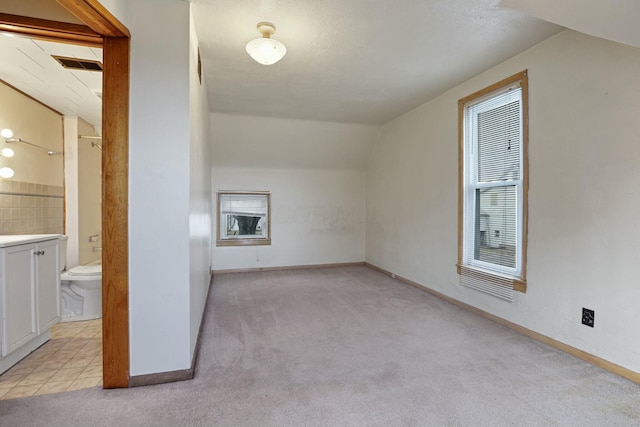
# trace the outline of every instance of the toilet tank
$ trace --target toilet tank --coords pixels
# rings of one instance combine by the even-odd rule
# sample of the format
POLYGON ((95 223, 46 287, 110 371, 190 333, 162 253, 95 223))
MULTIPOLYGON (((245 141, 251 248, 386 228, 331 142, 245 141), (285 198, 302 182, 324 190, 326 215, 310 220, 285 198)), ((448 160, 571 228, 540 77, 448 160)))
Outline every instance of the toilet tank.
POLYGON ((64 271, 66 266, 67 250, 67 244, 68 236, 62 234, 59 238, 59 270, 60 272, 64 271))

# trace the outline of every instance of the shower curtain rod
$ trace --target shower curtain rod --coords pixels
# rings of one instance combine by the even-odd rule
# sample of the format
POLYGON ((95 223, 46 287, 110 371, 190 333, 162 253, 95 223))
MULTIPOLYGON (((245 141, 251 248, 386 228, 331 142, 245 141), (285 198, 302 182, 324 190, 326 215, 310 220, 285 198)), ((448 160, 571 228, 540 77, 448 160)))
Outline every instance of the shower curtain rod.
POLYGON ((50 156, 55 155, 61 155, 62 153, 58 151, 54 151, 47 148, 27 141, 20 138, 9 138, 5 140, 6 143, 10 143, 19 142, 33 147, 44 151, 50 156))

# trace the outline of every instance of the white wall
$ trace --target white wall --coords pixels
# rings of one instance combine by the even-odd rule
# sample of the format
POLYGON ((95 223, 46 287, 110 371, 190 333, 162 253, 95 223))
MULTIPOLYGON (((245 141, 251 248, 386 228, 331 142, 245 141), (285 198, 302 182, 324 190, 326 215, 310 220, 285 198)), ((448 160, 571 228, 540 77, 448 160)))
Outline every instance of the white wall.
POLYGON ((190 21, 189 81, 190 91, 189 95, 190 101, 190 205, 189 224, 190 246, 190 333, 191 356, 196 350, 197 338, 206 301, 206 297, 210 281, 211 241, 211 174, 209 116, 209 108, 206 91, 204 75, 200 83, 198 76, 198 40, 195 30, 192 15, 190 21))
POLYGON ((213 188, 212 201, 215 206, 215 192, 221 190, 255 190, 271 192, 271 246, 216 247, 214 242, 212 265, 215 270, 353 262, 364 261, 365 170, 368 150, 379 134, 380 127, 348 124, 220 114, 213 113, 212 117, 213 163, 213 188))
POLYGON ((189 3, 172 0, 137 0, 129 4, 128 27, 132 35, 131 44, 130 136, 129 145, 129 296, 130 318, 130 367, 132 376, 185 369, 189 368, 191 362, 190 315, 190 190, 189 3))
POLYGON ((638 161, 640 154, 638 112, 640 108, 640 50, 567 30, 478 76, 384 126, 382 140, 373 148, 367 183, 367 261, 415 281, 435 290, 634 371, 640 372, 640 347, 636 327, 640 322, 638 274, 640 229, 637 225, 637 213, 640 209, 638 161), (455 265, 457 256, 457 100, 524 69, 529 69, 530 101, 530 148, 529 230, 527 294, 516 293, 516 302, 508 303, 459 285, 455 265), (595 309, 595 329, 580 324, 582 307, 595 309))

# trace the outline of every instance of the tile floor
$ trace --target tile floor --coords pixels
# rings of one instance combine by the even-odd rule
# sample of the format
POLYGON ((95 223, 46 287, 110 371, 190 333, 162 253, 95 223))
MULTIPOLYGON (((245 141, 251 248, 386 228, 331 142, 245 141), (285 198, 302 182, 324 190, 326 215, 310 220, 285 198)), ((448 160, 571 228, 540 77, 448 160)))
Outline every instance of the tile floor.
POLYGON ((56 324, 52 329, 52 338, 46 343, 0 376, 0 400, 83 389, 102 385, 102 319, 88 321, 61 323, 56 324))

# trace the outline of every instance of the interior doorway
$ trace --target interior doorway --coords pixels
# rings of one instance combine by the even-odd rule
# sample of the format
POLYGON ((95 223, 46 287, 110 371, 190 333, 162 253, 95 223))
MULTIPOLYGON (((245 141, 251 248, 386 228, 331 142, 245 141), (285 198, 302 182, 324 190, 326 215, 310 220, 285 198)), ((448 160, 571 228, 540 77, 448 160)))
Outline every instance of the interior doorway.
POLYGON ((59 4, 80 20, 85 25, 67 23, 28 16, 0 14, 0 31, 36 39, 99 47, 103 49, 102 132, 102 224, 103 238, 102 253, 103 265, 102 288, 103 319, 102 324, 103 348, 103 387, 108 388, 129 387, 128 276, 128 131, 130 34, 126 28, 96 0, 58 0, 59 4))

